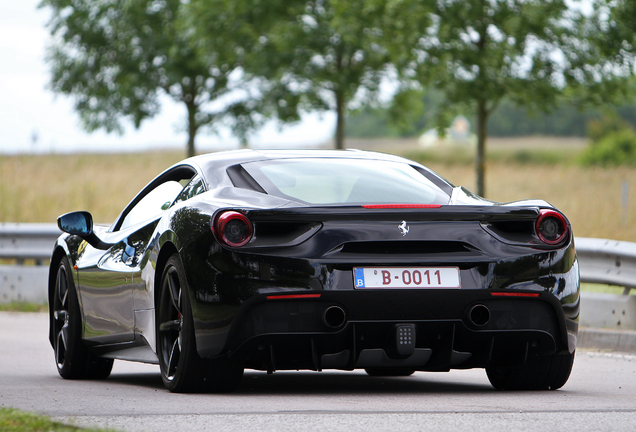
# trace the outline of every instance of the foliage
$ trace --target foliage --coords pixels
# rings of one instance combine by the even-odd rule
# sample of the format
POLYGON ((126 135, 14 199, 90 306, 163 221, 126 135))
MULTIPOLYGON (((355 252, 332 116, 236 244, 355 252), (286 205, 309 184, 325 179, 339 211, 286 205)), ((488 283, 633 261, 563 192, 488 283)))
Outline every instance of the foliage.
POLYGON ((613 73, 621 76, 633 76, 632 70, 636 63, 636 23, 633 18, 636 14, 636 0, 594 0, 592 4, 594 13, 587 28, 587 35, 591 46, 597 55, 608 60, 608 65, 617 70, 613 73))
POLYGON ((369 0, 352 2, 348 0, 271 0, 267 1, 227 0, 193 0, 202 24, 198 29, 203 40, 210 40, 216 36, 207 25, 209 12, 215 8, 223 8, 227 13, 226 19, 250 24, 238 29, 245 53, 245 71, 267 78, 267 93, 284 111, 283 116, 290 118, 297 117, 300 110, 333 110, 337 113, 336 148, 344 147, 345 114, 351 109, 360 108, 376 101, 382 79, 391 72, 391 53, 401 52, 415 42, 404 38, 412 33, 401 31, 422 24, 413 20, 414 16, 423 17, 422 13, 414 14, 408 12, 422 8, 421 2, 413 0, 369 0))
POLYGON ((365 107, 364 109, 352 112, 347 116, 346 120, 345 137, 368 138, 372 138, 393 137, 415 135, 418 131, 408 131, 413 134, 406 133, 402 134, 395 126, 389 123, 387 108, 377 108, 365 107))
POLYGON ((599 122, 605 117, 612 116, 627 124, 636 125, 636 105, 625 105, 608 108, 582 108, 574 103, 561 103, 555 109, 548 113, 534 111, 522 106, 516 106, 505 99, 500 106, 492 115, 489 120, 488 129, 490 136, 524 136, 533 135, 556 136, 591 136, 590 128, 594 129, 599 122))
POLYGON ((580 162, 585 165, 591 165, 612 166, 623 165, 636 166, 636 131, 632 128, 624 128, 619 130, 610 132, 603 136, 596 142, 591 145, 581 157, 580 162))
POLYGON ((96 432, 100 431, 107 432, 103 429, 93 428, 83 428, 74 426, 66 425, 62 423, 53 421, 47 417, 41 416, 31 413, 9 408, 0 408, 0 429, 4 432, 69 432, 92 431, 96 432))
POLYGON ((531 109, 525 106, 519 106, 508 100, 504 100, 489 118, 488 127, 489 136, 526 136, 533 135, 556 136, 586 136, 586 126, 589 121, 600 116, 598 110, 582 110, 573 104, 565 103, 560 104, 548 113, 531 109))
MULTIPOLYGON (((517 148, 514 144, 510 144, 510 148, 501 148, 489 149, 488 154, 489 161, 495 164, 499 164, 513 166, 532 166, 537 167, 541 166, 568 165, 574 163, 579 156, 580 152, 571 148, 539 148, 535 147, 517 148)), ((450 146, 445 148, 414 150, 407 151, 404 155, 406 158, 414 160, 424 164, 439 163, 448 165, 467 166, 471 165, 474 161, 473 156, 467 148, 458 148, 450 146)))
POLYGON ((426 130, 437 126, 437 111, 443 100, 443 93, 428 88, 427 91, 417 90, 407 92, 401 91, 395 98, 389 106, 369 107, 353 111, 347 116, 346 129, 346 137, 381 137, 418 136, 426 130))
POLYGON ((582 15, 574 22, 576 26, 573 32, 564 39, 569 49, 564 51, 565 60, 570 64, 569 72, 565 77, 570 88, 567 93, 573 97, 578 105, 591 107, 622 105, 632 100, 636 92, 636 83, 633 78, 636 61, 634 49, 634 34, 636 29, 633 18, 636 11, 636 2, 632 0, 592 0, 592 3, 582 2, 583 6, 592 11, 586 15, 582 15))
POLYGON ((629 123, 619 116, 605 113, 605 115, 600 118, 590 120, 587 125, 587 134, 593 143, 596 143, 609 134, 632 128, 629 123))
MULTIPOLYGON (((195 154, 194 139, 200 128, 206 126, 213 127, 229 112, 239 112, 234 123, 243 136, 254 122, 251 116, 245 116, 240 103, 247 99, 244 81, 250 77, 241 76, 239 60, 234 50, 231 38, 216 37, 214 48, 205 54, 199 50, 198 43, 189 25, 191 18, 188 4, 179 0, 42 0, 41 7, 49 7, 53 12, 49 27, 54 41, 48 52, 48 59, 51 69, 51 88, 56 92, 72 96, 84 126, 90 131, 102 128, 109 132, 122 132, 121 118, 130 118, 137 128, 144 120, 157 114, 160 109, 160 96, 164 94, 185 105, 187 112, 184 129, 188 132, 188 155, 195 154), (236 100, 237 89, 242 89, 242 100, 236 100)), ((212 32, 218 35, 228 35, 221 19, 205 22, 212 32)))
POLYGON ((477 183, 477 194, 485 195, 485 145, 488 118, 506 96, 515 103, 532 105, 544 110, 554 106, 563 89, 564 67, 554 54, 567 30, 566 26, 568 9, 564 1, 558 0, 547 2, 540 0, 516 1, 491 1, 471 0, 436 2, 433 14, 433 25, 420 35, 419 41, 414 51, 412 73, 425 88, 431 86, 443 92, 447 104, 440 107, 442 111, 460 107, 471 109, 476 115, 478 146, 476 161, 477 183))
MULTIPOLYGON (((614 107, 616 114, 610 114, 605 110, 591 108, 583 110, 574 104, 562 103, 549 113, 533 110, 523 106, 516 105, 508 99, 504 99, 497 108, 489 117, 487 128, 489 137, 506 137, 539 135, 548 136, 581 137, 594 135, 590 128, 595 129, 605 116, 612 115, 618 116, 625 123, 636 127, 636 105, 631 104, 614 107)), ((428 91, 423 100, 424 112, 410 123, 410 127, 402 128, 395 125, 390 119, 388 108, 369 108, 359 111, 352 112, 347 119, 347 137, 377 137, 418 136, 426 130, 437 127, 435 113, 440 103, 433 95, 434 91, 428 91)), ((470 122, 474 128, 474 119, 470 122)))
POLYGON ((621 165, 636 166, 636 129, 629 123, 617 115, 605 114, 602 118, 590 121, 588 125, 588 134, 592 143, 580 157, 579 162, 586 166, 594 165, 609 166, 616 166, 621 165))

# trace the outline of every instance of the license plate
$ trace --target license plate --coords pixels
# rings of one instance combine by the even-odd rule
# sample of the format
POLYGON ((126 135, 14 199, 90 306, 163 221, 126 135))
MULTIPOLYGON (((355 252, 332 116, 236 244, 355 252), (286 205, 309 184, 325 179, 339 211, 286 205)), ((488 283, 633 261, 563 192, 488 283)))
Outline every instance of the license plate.
POLYGON ((448 289, 457 289, 461 287, 460 280, 459 268, 455 267, 406 267, 400 268, 390 267, 386 268, 382 267, 366 267, 362 268, 354 268, 354 285, 356 289, 394 288, 411 289, 441 288, 448 289))

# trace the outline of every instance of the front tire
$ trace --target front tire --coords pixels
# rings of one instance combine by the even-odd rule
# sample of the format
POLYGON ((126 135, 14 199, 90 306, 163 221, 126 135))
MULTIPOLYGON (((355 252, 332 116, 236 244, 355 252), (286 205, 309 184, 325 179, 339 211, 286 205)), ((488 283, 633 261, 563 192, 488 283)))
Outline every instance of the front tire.
POLYGON ((556 390, 562 387, 567 381, 570 375, 574 361, 575 353, 570 354, 538 356, 528 359, 525 364, 517 368, 487 367, 486 372, 489 380, 494 387, 499 390, 556 390))
POLYGON ((232 391, 239 385, 244 369, 233 363, 225 357, 211 360, 201 359, 197 353, 191 304, 188 294, 184 268, 178 255, 174 254, 167 262, 163 273, 157 308, 157 349, 163 382, 167 389, 176 393, 205 391, 222 392, 232 391))
POLYGON ((51 315, 51 322, 53 326, 53 344, 57 369, 60 376, 66 379, 104 379, 109 376, 113 365, 113 360, 99 358, 91 354, 83 343, 81 335, 82 325, 81 313, 68 259, 64 257, 58 265, 52 302, 51 315))

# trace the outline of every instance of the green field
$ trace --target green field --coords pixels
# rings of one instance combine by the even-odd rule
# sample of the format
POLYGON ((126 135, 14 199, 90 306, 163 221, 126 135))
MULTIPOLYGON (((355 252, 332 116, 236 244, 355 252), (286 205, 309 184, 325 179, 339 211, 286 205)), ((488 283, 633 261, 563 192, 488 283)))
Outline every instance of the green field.
POLYGON ((112 429, 88 428, 80 427, 69 425, 54 421, 47 417, 38 415, 32 413, 4 407, 0 407, 0 431, 7 432, 101 432, 116 432, 112 429))
MULTIPOLYGON (((504 202, 528 198, 544 199, 562 210, 571 221, 575 236, 607 238, 636 242, 636 170, 629 168, 584 168, 574 162, 586 143, 580 139, 539 138, 522 139, 490 139, 489 144, 489 157, 486 180, 487 198, 504 202), (630 186, 626 213, 622 207, 621 186, 624 181, 630 186)), ((0 222, 38 222, 53 223, 60 214, 74 210, 89 210, 97 223, 110 223, 133 196, 158 173, 184 157, 182 150, 145 153, 113 154, 27 155, 0 156, 0 222)), ((429 166, 453 183, 474 190, 475 180, 472 149, 421 150, 412 140, 348 140, 348 147, 379 150, 409 156, 429 166)))

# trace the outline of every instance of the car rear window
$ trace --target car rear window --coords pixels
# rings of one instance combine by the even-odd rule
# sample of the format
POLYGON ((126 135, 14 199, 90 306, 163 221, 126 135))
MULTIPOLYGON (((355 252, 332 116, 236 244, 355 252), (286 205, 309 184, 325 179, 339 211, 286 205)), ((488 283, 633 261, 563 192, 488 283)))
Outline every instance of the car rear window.
POLYGON ((269 194, 310 204, 321 205, 340 204, 447 204, 450 196, 413 167, 404 163, 375 160, 321 158, 299 158, 252 162, 242 164, 243 169, 269 194))

